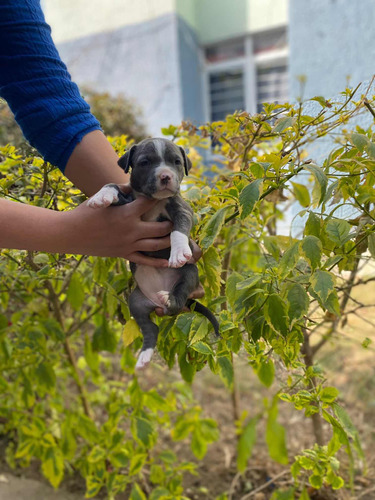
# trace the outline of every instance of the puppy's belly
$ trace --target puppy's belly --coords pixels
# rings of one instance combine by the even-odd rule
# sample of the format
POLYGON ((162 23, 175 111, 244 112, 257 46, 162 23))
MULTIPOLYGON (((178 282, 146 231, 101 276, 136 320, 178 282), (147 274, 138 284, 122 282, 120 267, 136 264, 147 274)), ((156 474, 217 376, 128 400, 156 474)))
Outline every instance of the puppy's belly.
POLYGON ((134 276, 138 286, 144 295, 158 307, 163 307, 165 306, 158 297, 157 293, 161 291, 171 291, 173 287, 179 279, 179 275, 178 270, 169 268, 158 269, 151 266, 141 265, 137 265, 137 267, 134 276))

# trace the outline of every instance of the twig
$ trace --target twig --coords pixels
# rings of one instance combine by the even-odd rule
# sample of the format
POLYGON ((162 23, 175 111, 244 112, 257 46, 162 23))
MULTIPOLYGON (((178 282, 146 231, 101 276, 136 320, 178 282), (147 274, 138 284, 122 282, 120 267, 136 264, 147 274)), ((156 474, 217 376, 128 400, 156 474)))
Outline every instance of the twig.
POLYGON ((285 470, 278 474, 273 478, 272 478, 262 485, 251 492, 242 497, 241 496, 241 500, 246 500, 252 497, 257 493, 265 489, 271 484, 283 476, 290 473, 290 471, 289 470, 285 470))
POLYGON ((375 112, 374 110, 367 99, 368 98, 364 98, 364 104, 366 107, 370 112, 375 119, 375 112))

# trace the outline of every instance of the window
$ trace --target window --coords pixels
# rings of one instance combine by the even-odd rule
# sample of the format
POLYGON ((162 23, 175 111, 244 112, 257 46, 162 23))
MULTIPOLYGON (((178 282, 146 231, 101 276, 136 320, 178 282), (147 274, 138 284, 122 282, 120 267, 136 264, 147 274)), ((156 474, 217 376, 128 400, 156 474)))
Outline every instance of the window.
POLYGON ((241 38, 230 40, 206 47, 204 52, 206 68, 204 84, 206 89, 206 115, 208 120, 214 121, 223 120, 227 115, 239 110, 245 110, 253 113, 261 111, 263 102, 276 102, 281 103, 288 100, 288 49, 287 32, 285 28, 277 28, 277 29, 251 34, 241 38))
POLYGON ((264 102, 273 102, 282 103, 288 101, 288 76, 286 64, 279 64, 275 63, 275 65, 271 65, 264 67, 258 65, 257 72, 256 82, 257 88, 257 112, 261 112, 264 102))
POLYGON ((214 63, 237 58, 240 57, 244 57, 245 53, 244 40, 240 39, 214 45, 206 48, 205 51, 205 58, 208 63, 214 63))
POLYGON ((235 69, 224 71, 214 72, 209 75, 210 108, 211 110, 211 121, 216 121, 225 119, 226 115, 230 114, 237 110, 241 110, 245 109, 244 82, 243 69, 235 69))

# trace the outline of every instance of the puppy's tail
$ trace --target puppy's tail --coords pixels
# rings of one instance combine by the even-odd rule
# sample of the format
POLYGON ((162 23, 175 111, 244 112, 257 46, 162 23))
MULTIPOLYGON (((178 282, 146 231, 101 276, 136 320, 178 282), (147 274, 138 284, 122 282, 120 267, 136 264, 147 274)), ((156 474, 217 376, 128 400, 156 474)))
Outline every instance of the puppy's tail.
POLYGON ((220 336, 219 329, 219 324, 214 314, 206 307, 200 303, 195 300, 189 298, 186 304, 186 306, 190 309, 193 305, 194 307, 194 311, 198 312, 204 316, 210 321, 213 326, 216 336, 220 336))

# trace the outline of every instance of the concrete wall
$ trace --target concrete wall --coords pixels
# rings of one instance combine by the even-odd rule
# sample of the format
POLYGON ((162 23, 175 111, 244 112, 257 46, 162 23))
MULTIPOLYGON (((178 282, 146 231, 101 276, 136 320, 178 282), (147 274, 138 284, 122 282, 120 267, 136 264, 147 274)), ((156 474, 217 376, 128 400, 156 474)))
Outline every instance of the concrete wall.
POLYGON ((290 24, 289 28, 290 46, 290 72, 291 94, 294 98, 300 94, 300 85, 297 80, 297 76, 305 75, 307 79, 305 86, 304 97, 308 98, 317 95, 323 95, 329 97, 338 93, 344 89, 348 82, 354 87, 360 82, 370 79, 375 70, 375 0, 362 0, 358 1, 348 0, 290 0, 290 24))
POLYGON ((55 43, 60 43, 86 36, 107 31, 113 31, 124 26, 146 22, 173 12, 175 12, 175 0, 42 0, 42 7, 48 23, 52 26, 52 32, 55 43))
POLYGON ((114 95, 121 93, 130 98, 142 109, 148 132, 155 136, 160 135, 160 127, 173 123, 180 123, 183 117, 182 108, 177 28, 177 20, 175 14, 169 14, 149 21, 121 27, 113 31, 90 35, 62 43, 57 45, 62 59, 66 63, 74 81, 80 86, 87 85, 96 90, 109 92, 114 95))

